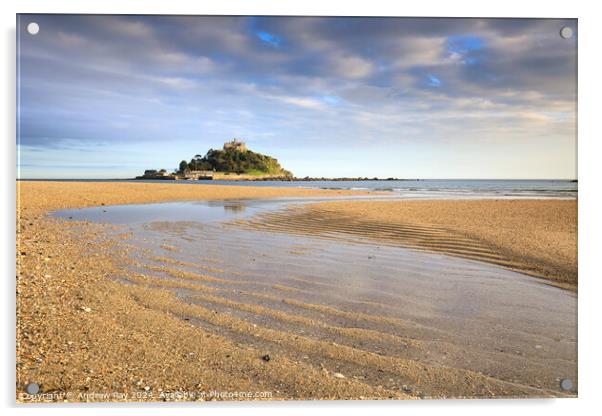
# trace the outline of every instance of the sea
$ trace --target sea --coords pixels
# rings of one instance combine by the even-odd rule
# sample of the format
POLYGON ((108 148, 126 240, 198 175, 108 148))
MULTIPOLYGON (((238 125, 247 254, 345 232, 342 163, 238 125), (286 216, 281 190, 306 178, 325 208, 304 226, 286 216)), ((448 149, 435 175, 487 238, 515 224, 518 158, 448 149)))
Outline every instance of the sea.
POLYGON ((379 192, 390 192, 394 197, 412 199, 456 199, 505 198, 512 199, 516 198, 539 199, 576 199, 578 192, 578 182, 570 180, 488 180, 428 179, 404 180, 383 180, 333 181, 329 180, 319 181, 233 181, 219 180, 197 181, 139 180, 89 180, 74 179, 64 181, 119 182, 140 182, 170 184, 183 184, 216 185, 286 187, 314 189, 353 190, 379 192))

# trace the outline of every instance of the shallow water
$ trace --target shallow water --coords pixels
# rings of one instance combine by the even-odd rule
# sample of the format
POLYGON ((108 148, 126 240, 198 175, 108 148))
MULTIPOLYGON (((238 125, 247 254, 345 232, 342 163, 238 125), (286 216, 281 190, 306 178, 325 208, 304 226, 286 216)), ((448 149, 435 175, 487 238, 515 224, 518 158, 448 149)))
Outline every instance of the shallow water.
MULTIPOLYGON (((79 221, 83 220, 121 225, 146 223, 156 221, 191 221, 205 223, 216 222, 250 217, 259 213, 277 210, 291 205, 335 200, 343 198, 337 197, 320 197, 316 198, 284 198, 227 200, 176 202, 105 206, 75 209, 62 210, 52 213, 55 217, 79 221)), ((395 199, 398 197, 391 195, 376 196, 370 195, 359 195, 355 196, 345 197, 345 200, 380 199, 395 199)))
POLYGON ((278 207, 279 202, 267 202, 263 203, 250 200, 244 201, 209 201, 187 202, 173 202, 150 204, 107 206, 95 207, 79 209, 65 210, 55 213, 56 216, 73 220, 84 220, 122 225, 127 224, 138 224, 156 221, 186 221, 209 222, 222 221, 231 219, 248 217, 264 210, 278 207))
MULTIPOLYGON (((90 208, 57 212, 56 216, 78 220, 100 221, 124 226, 131 232, 128 242, 139 249, 131 254, 138 264, 131 270, 155 277, 163 282, 193 281, 212 291, 172 288, 184 302, 200 304, 216 311, 263 327, 356 348, 385 356, 414 360, 436 366, 449 366, 483 373, 501 380, 533 387, 535 391, 558 391, 559 379, 568 377, 576 381, 576 297, 573 293, 546 285, 540 280, 484 263, 436 254, 380 245, 373 240, 325 239, 239 228, 231 220, 251 217, 261 212, 282 209, 300 200, 248 200, 242 201, 188 202, 90 208), (341 329, 354 329, 352 334, 341 329)), ((286 348, 268 339, 259 339, 235 332, 209 321, 195 321, 197 325, 235 341, 300 360, 312 358, 312 352, 286 348)), ((350 362, 330 362, 322 356, 319 361, 349 376, 360 376, 376 384, 405 382, 350 362)))

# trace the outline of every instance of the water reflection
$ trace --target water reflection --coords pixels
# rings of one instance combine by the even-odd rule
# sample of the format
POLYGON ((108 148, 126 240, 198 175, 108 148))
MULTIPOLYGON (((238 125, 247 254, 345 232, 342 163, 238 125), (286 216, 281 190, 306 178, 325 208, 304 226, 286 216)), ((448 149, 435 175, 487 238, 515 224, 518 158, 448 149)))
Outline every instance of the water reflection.
POLYGON ((224 210, 230 212, 237 213, 245 211, 246 207, 246 205, 242 204, 224 204, 223 206, 224 210))

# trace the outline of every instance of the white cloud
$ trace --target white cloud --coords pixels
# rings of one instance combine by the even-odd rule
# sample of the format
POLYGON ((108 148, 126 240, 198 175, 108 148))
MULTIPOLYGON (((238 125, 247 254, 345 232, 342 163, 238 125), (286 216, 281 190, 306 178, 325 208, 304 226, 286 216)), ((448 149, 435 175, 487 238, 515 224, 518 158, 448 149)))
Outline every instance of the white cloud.
POLYGON ((272 96, 274 99, 290 104, 304 108, 308 109, 317 110, 321 110, 325 108, 325 105, 321 102, 315 99, 302 97, 282 96, 272 96))
POLYGON ((374 65, 369 61, 358 56, 346 55, 334 56, 331 60, 331 64, 334 67, 336 74, 344 78, 351 79, 358 79, 365 78, 370 75, 371 75, 374 69, 374 65))

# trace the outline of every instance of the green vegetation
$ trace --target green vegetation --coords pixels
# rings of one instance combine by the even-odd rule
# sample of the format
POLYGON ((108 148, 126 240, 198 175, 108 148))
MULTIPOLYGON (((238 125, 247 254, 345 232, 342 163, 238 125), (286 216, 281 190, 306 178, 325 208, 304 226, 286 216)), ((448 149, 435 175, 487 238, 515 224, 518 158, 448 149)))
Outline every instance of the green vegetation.
POLYGON ((184 160, 179 163, 179 173, 183 174, 187 171, 212 171, 228 173, 247 174, 257 176, 265 175, 284 176, 292 176, 291 173, 283 169, 275 158, 248 150, 241 150, 233 148, 221 150, 210 149, 205 156, 197 155, 188 162, 184 160))

